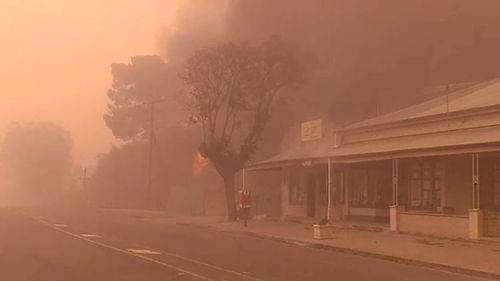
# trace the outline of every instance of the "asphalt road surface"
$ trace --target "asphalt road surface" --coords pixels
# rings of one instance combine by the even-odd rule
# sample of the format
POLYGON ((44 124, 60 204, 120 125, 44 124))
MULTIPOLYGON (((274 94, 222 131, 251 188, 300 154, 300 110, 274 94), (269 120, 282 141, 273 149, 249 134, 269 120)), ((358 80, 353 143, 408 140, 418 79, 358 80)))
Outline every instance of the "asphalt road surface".
POLYGON ((105 213, 96 210, 70 209, 62 210, 58 209, 44 210, 9 208, 0 208, 0 280, 4 281, 80 281, 176 280, 259 281, 293 281, 326 280, 330 281, 409 280, 448 280, 453 281, 486 280, 459 274, 365 257, 287 244, 245 235, 180 225, 148 222, 129 216, 105 213))

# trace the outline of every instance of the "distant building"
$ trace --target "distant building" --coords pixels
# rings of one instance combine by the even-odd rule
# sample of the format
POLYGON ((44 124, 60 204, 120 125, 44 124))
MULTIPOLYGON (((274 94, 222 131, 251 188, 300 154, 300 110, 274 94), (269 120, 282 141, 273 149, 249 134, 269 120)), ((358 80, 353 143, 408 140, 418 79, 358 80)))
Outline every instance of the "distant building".
POLYGON ((318 132, 304 132, 304 126, 318 127, 318 121, 307 123, 300 128, 295 128, 284 141, 289 144, 275 157, 249 165, 249 170, 280 170, 282 177, 282 212, 283 216, 318 217, 330 216, 330 220, 368 220, 387 224, 395 231, 465 238, 478 238, 482 236, 500 236, 500 79, 468 87, 434 99, 338 129, 324 121, 318 132))

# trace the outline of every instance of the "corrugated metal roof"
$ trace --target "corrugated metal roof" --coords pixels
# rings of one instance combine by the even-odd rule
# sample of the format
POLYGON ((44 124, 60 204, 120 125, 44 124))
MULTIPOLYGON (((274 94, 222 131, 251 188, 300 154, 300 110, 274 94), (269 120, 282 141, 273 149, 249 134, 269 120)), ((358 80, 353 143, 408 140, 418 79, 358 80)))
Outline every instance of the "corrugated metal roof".
POLYGON ((320 140, 305 142, 298 144, 287 150, 282 152, 279 154, 265 160, 253 163, 247 166, 253 167, 266 165, 268 164, 281 163, 289 161, 297 161, 313 159, 322 158, 326 158, 333 155, 333 146, 328 138, 324 138, 320 140))
POLYGON ((359 156, 371 154, 379 154, 400 151, 418 150, 434 148, 440 148, 460 146, 471 145, 477 145, 500 142, 500 125, 476 128, 425 134, 419 135, 398 137, 348 144, 346 144, 334 149, 334 157, 340 157, 359 156))
POLYGON ((479 145, 496 144, 500 143, 500 125, 485 127, 441 132, 410 136, 397 137, 347 144, 341 146, 334 149, 326 141, 312 149, 312 146, 305 150, 303 146, 297 146, 280 154, 262 161, 247 165, 256 169, 262 168, 264 169, 288 162, 294 162, 318 159, 325 159, 331 157, 338 160, 363 157, 373 155, 391 155, 396 152, 421 151, 431 149, 436 149, 479 145))
POLYGON ((349 125, 344 129, 353 129, 378 125, 401 121, 414 119, 451 112, 455 112, 496 105, 500 105, 500 78, 482 83, 445 95, 396 111, 349 125))
MULTIPOLYGON (((304 161, 314 159, 324 159, 329 157, 338 158, 352 158, 370 155, 381 155, 404 151, 414 151, 475 145, 495 144, 500 143, 500 125, 486 126, 466 129, 448 130, 437 132, 369 140, 352 143, 345 143, 334 149, 332 139, 326 138, 316 141, 297 144, 275 156, 268 159, 250 164, 249 166, 257 169, 269 167, 275 167, 288 162, 304 161)), ((346 129, 352 129, 379 125, 406 120, 416 119, 424 117, 446 113, 448 107, 449 112, 456 112, 496 105, 500 105, 500 78, 454 92, 446 96, 440 97, 388 114, 351 125, 346 129)))

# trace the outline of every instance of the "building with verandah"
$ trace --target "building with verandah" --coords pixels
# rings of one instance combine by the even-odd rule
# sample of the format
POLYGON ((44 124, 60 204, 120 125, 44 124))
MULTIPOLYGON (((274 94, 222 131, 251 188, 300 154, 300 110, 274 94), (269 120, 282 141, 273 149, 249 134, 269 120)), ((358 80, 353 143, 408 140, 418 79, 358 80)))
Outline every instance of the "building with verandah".
POLYGON ((275 170, 281 172, 282 215, 293 217, 328 217, 332 220, 366 220, 388 226, 393 231, 419 233, 458 238, 478 238, 484 236, 500 236, 500 78, 475 85, 417 104, 386 114, 337 129, 326 120, 314 120, 293 128, 287 137, 281 153, 268 159, 250 164, 248 170, 275 170))

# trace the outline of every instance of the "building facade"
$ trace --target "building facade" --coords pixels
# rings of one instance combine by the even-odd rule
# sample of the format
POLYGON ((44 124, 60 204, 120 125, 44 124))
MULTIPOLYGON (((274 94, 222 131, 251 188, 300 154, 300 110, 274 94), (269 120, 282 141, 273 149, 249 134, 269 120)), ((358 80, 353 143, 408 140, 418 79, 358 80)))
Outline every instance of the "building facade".
POLYGON ((332 220, 366 220, 386 224, 395 231, 461 238, 478 238, 484 236, 500 236, 500 80, 494 80, 461 90, 391 113, 367 120, 340 129, 324 125, 320 137, 309 139, 299 138, 275 157, 249 165, 252 170, 275 169, 282 173, 282 212, 284 216, 328 217, 332 220))

